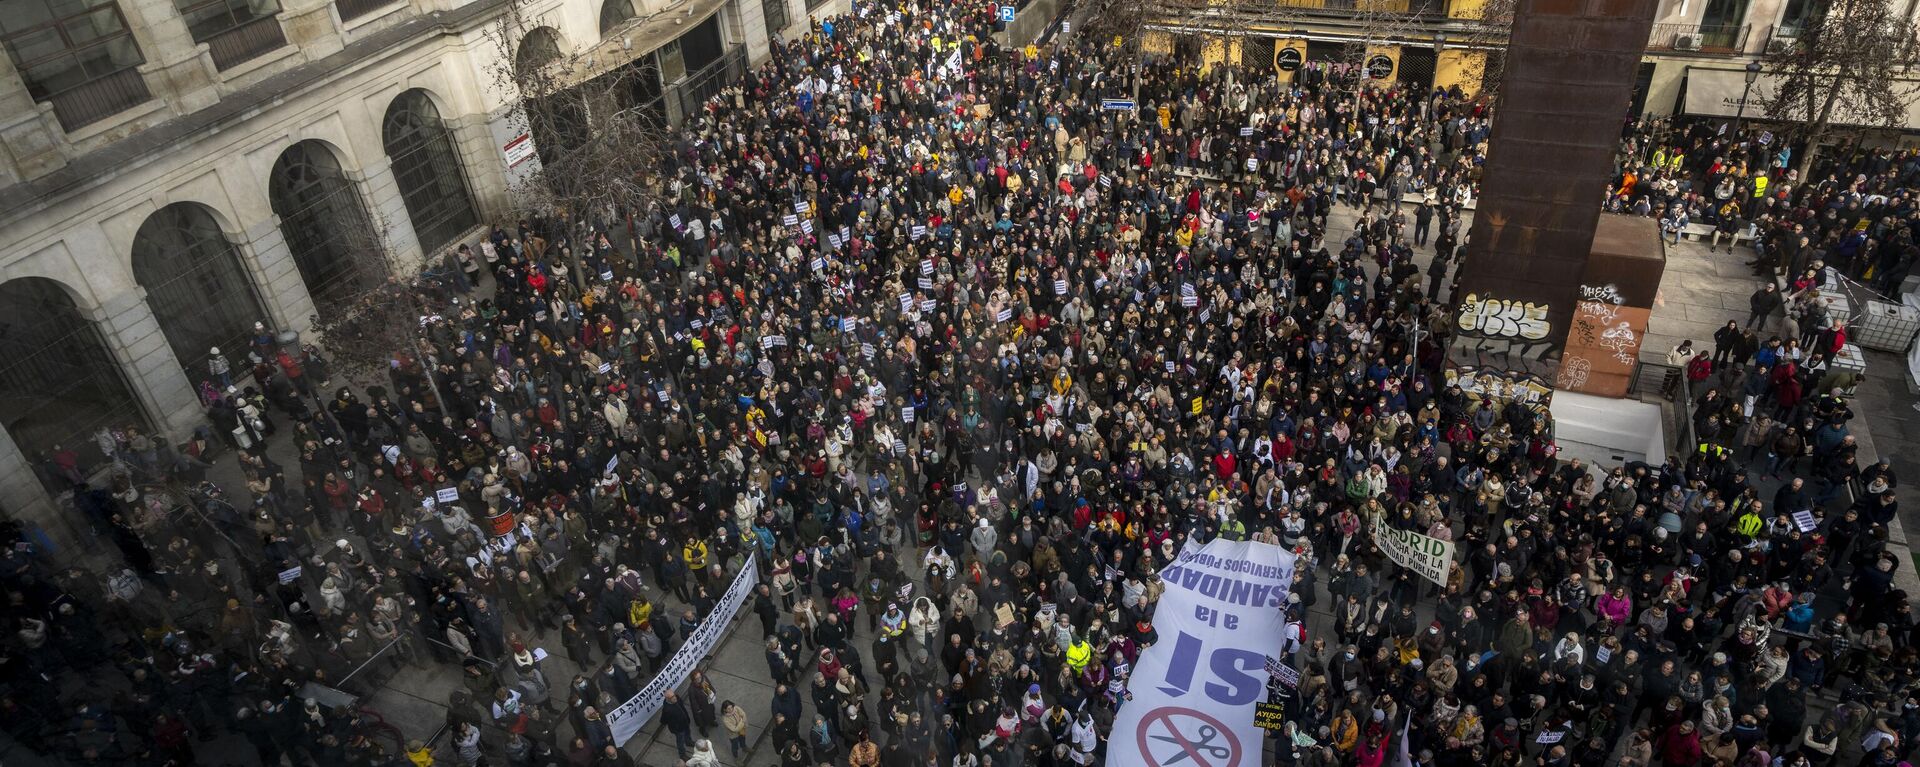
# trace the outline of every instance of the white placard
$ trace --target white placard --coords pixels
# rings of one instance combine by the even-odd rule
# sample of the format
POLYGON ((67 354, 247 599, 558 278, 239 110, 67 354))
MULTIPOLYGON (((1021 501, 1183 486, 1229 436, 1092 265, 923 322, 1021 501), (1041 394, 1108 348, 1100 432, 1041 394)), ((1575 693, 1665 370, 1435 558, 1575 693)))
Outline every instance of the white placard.
POLYGON ((437 490, 435 496, 436 501, 443 503, 454 503, 459 501, 459 492, 457 487, 446 487, 437 490))

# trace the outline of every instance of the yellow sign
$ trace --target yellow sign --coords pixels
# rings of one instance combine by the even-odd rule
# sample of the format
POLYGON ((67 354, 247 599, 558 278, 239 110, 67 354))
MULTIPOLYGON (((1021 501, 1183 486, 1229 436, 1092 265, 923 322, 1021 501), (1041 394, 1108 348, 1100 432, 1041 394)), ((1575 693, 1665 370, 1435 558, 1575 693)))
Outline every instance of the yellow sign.
POLYGON ((1123 46, 1123 37, 1120 35, 1115 35, 1112 43, 1113 47, 1118 48, 1123 46))
POLYGON ((1201 414, 1203 407, 1203 397, 1194 397, 1191 403, 1191 414, 1201 414))

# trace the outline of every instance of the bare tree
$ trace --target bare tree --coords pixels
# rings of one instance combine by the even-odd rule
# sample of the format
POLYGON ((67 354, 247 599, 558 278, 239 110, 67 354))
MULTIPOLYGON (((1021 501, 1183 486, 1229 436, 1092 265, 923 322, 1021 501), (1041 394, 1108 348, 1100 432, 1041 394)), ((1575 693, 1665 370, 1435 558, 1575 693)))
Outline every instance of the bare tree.
MULTIPOLYGON (((660 77, 649 58, 633 58, 622 35, 607 35, 601 43, 582 51, 563 51, 551 30, 539 25, 526 11, 527 0, 509 0, 491 35, 499 50, 489 74, 513 112, 510 118, 529 132, 539 147, 540 168, 518 180, 510 191, 519 214, 579 221, 595 216, 612 217, 642 209, 658 187, 657 175, 667 149, 668 95, 660 86, 660 77)), ((622 26, 631 29, 652 23, 659 14, 626 20, 622 26)))
POLYGON ((1912 19, 1900 15, 1887 0, 1833 0, 1804 27, 1799 37, 1783 52, 1766 57, 1764 66, 1777 83, 1772 94, 1765 97, 1764 114, 1771 119, 1796 122, 1795 135, 1806 142, 1808 150, 1800 154, 1799 169, 1804 176, 1816 147, 1839 117, 1852 124, 1891 128, 1905 127, 1908 109, 1920 95, 1920 84, 1896 77, 1909 72, 1916 62, 1916 30, 1912 19))
POLYGON ((1518 0, 1482 0, 1461 22, 1447 40, 1448 46, 1481 52, 1480 56, 1470 58, 1461 79, 1481 83, 1476 98, 1489 103, 1497 102, 1504 72, 1505 52, 1518 0))
POLYGON ((433 275, 446 252, 429 255, 424 270, 410 273, 394 270, 385 257, 384 234, 391 229, 387 221, 374 212, 373 217, 358 223, 341 222, 334 234, 344 242, 360 281, 354 288, 336 291, 326 307, 314 319, 312 330, 320 346, 327 350, 333 374, 364 384, 380 382, 393 365, 407 367, 420 364, 419 345, 425 320, 444 311, 449 296, 433 275))

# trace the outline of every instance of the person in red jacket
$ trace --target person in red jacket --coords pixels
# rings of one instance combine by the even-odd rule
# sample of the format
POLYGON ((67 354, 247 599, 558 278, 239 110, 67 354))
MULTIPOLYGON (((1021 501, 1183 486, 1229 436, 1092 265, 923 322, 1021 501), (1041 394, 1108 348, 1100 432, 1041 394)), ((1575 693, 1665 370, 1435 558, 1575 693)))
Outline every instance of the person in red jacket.
POLYGON ((1664 767, 1693 767, 1700 762, 1702 754, 1699 733, 1690 719, 1669 727, 1660 740, 1658 752, 1664 767))

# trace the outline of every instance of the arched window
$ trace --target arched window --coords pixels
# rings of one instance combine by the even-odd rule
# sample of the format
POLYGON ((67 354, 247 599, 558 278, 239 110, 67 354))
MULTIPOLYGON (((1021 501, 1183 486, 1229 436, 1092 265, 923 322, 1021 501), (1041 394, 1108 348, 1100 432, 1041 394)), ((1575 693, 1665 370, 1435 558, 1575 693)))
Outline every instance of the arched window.
POLYGON ((531 91, 522 108, 542 164, 553 166, 568 152, 584 144, 588 134, 588 113, 579 89, 559 87, 560 67, 554 66, 563 56, 557 32, 550 27, 539 27, 529 32, 521 41, 515 55, 516 71, 524 91, 531 91))
POLYGON ((632 0, 605 0, 601 8, 600 19, 600 32, 604 35, 617 28, 636 17, 632 0))
POLYGON ((210 378, 205 362, 212 348, 219 347, 230 360, 245 346, 253 324, 265 315, 237 252, 204 206, 177 202, 150 215, 137 232, 132 249, 132 265, 136 280, 147 293, 147 300, 165 337, 190 379, 197 383, 210 378))
POLYGON ((281 220, 281 231, 318 310, 325 314, 331 303, 348 299, 385 276, 386 264, 381 242, 356 193, 331 150, 317 141, 303 141, 288 148, 276 162, 269 180, 269 200, 273 211, 281 220))
MULTIPOLYGON (((21 450, 38 466, 58 448, 73 449, 85 463, 96 463, 105 457, 92 437, 103 428, 146 427, 148 421, 126 382, 120 366, 92 321, 82 314, 64 287, 48 278, 26 277, 0 284, 0 420, 21 450)), ((56 482, 49 482, 51 491, 65 490, 56 482)))
POLYGON ((384 121, 382 141, 421 248, 429 255, 477 224, 461 165, 449 135, 436 109, 425 92, 415 89, 402 94, 391 103, 384 121))
POLYGON ((522 40, 516 52, 516 69, 521 75, 525 76, 559 60, 562 55, 556 31, 549 27, 539 27, 528 32, 522 40))

